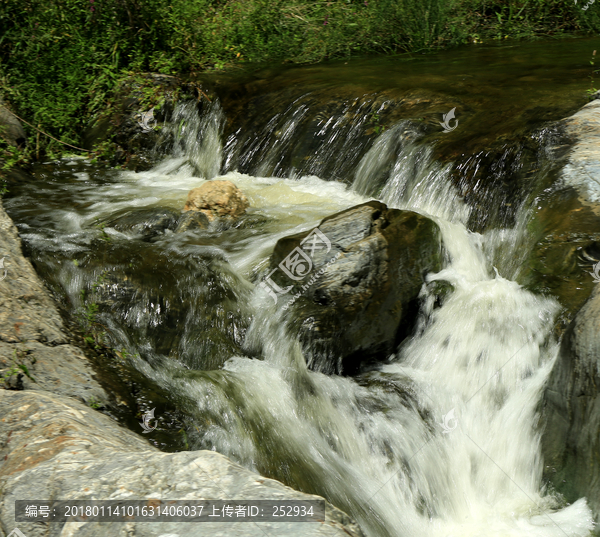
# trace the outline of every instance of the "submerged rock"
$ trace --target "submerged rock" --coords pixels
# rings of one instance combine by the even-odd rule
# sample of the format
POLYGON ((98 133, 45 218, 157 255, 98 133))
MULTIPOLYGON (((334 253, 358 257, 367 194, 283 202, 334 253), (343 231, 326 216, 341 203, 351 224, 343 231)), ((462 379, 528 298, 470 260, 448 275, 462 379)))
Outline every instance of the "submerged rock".
POLYGON ((545 464, 545 476, 569 503, 585 496, 594 513, 596 522, 600 521, 600 335, 600 286, 597 285, 591 297, 577 314, 565 333, 557 360, 554 364, 543 397, 545 429, 542 438, 542 452, 545 464))
POLYGON ((180 216, 177 212, 169 209, 159 208, 152 208, 150 209, 139 209, 128 212, 108 222, 107 225, 123 233, 129 233, 140 237, 143 239, 150 239, 167 230, 173 231, 177 228, 180 216))
MULTIPOLYGON (((10 531, 15 527, 15 500, 34 499, 44 500, 157 499, 196 500, 202 498, 217 500, 323 500, 319 497, 295 491, 277 481, 260 476, 232 462, 223 455, 210 451, 164 453, 149 445, 145 439, 119 426, 110 418, 93 410, 70 398, 39 392, 11 392, 0 389, 0 411, 3 417, 0 423, 0 486, 3 492, 0 502, 0 526, 10 531)), ((185 522, 141 522, 115 523, 97 522, 67 523, 63 528, 73 537, 105 537, 123 532, 140 537, 165 537, 169 535, 262 537, 266 535, 294 536, 363 537, 361 530, 349 516, 326 502, 324 520, 314 523, 292 523, 204 522, 200 524, 185 522)), ((54 534, 48 522, 19 522, 18 527, 26 535, 54 534)))
POLYGON ((387 208, 383 203, 372 201, 325 218, 317 229, 278 240, 272 258, 272 272, 262 285, 274 297, 287 302, 283 309, 294 308, 290 327, 303 343, 311 368, 326 373, 356 374, 371 361, 385 359, 412 330, 418 309, 418 296, 427 273, 441 270, 442 252, 439 228, 433 221, 417 213, 387 208))
POLYGON ((174 233, 181 233, 201 229, 207 229, 210 223, 206 214, 198 211, 189 211, 182 214, 174 233))
POLYGON ((212 180, 205 183, 201 186, 193 189, 189 192, 183 211, 197 211, 206 215, 209 221, 213 221, 219 218, 225 217, 230 218, 236 218, 244 214, 249 205, 247 198, 232 182, 225 180, 212 180))
POLYGON ((270 221, 266 216, 259 214, 251 214, 245 213, 240 217, 235 219, 226 217, 217 219, 211 222, 205 213, 197 211, 187 211, 182 214, 177 227, 174 233, 181 233, 189 231, 206 230, 213 232, 218 233, 233 229, 242 230, 249 230, 259 228, 270 221))

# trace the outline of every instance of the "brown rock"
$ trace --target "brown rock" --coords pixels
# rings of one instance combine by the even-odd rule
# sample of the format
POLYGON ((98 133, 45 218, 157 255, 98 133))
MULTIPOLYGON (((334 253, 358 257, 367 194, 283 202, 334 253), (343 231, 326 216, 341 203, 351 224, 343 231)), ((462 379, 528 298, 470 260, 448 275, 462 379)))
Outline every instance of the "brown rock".
POLYGON ((244 194, 231 182, 226 180, 213 180, 207 182, 200 187, 192 189, 189 193, 186 203, 184 207, 184 211, 198 211, 204 213, 210 221, 214 220, 221 217, 237 217, 241 216, 249 205, 248 201, 244 194))

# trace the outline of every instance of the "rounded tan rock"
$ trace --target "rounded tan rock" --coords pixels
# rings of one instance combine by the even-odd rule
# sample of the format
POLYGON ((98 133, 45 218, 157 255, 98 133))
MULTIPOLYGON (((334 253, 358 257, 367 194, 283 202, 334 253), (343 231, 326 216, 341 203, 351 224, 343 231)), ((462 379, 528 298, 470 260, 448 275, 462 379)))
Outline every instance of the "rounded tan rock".
POLYGON ((225 180, 213 180, 205 183, 201 186, 193 189, 189 192, 183 211, 198 211, 204 213, 210 221, 223 217, 231 217, 235 218, 244 214, 249 205, 247 198, 231 181, 225 180))

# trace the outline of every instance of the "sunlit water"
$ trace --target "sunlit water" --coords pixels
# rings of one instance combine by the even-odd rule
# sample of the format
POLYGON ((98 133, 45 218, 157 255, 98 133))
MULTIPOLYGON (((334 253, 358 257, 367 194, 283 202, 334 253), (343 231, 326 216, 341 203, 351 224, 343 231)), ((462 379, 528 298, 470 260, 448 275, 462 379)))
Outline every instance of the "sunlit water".
MULTIPOLYGON (((189 190, 218 175, 222 156, 223 113, 216 103, 199 120, 191 106, 177 109, 173 126, 177 129, 170 155, 148 173, 116 172, 100 180, 74 160, 78 173, 52 179, 36 195, 48 197, 42 211, 21 195, 6 201, 9 210, 20 215, 22 236, 51 269, 75 308, 83 306, 80 292, 105 275, 101 267, 126 271, 126 252, 130 252, 130 267, 154 271, 180 290, 162 301, 149 295, 121 308, 103 310, 100 318, 109 329, 114 344, 128 349, 137 368, 171 393, 174 401, 191 417, 190 441, 194 449, 213 448, 249 467, 307 491, 321 494, 354 517, 369 537, 587 536, 593 521, 584 498, 567 507, 543 489, 536 411, 542 388, 558 349, 550 334, 559 305, 553 300, 532 294, 511 280, 528 207, 522 206, 515 229, 480 235, 466 230, 470 212, 449 181, 447 168, 435 162, 428 147, 418 144, 418 136, 401 136, 404 122, 383 133, 359 162, 352 187, 313 176, 289 178, 259 177, 232 172, 225 175, 247 195, 254 214, 265 218, 265 224, 248 230, 205 233, 166 234, 147 244, 110 226, 111 218, 133 207, 169 207, 179 211, 189 190), (440 227, 447 256, 444 270, 427 278, 449 281, 455 290, 438 309, 424 287, 417 333, 379 370, 354 379, 309 372, 298 342, 287 336, 284 313, 258 285, 278 238, 314 227, 325 216, 371 199, 371 194, 392 207, 417 211, 434 219, 440 227), (207 309, 240 347, 219 370, 203 371, 201 334, 212 328, 201 323, 207 309), (165 318, 177 296, 191 304, 167 328, 165 318), (179 333, 158 344, 152 330, 179 333), (385 173, 380 187, 369 185, 368 176, 385 173), (396 164, 382 171, 379 161, 393 156, 396 164), (211 294, 211 286, 222 287, 222 296, 211 294)), ((272 167, 279 153, 272 151, 264 168, 272 167)))

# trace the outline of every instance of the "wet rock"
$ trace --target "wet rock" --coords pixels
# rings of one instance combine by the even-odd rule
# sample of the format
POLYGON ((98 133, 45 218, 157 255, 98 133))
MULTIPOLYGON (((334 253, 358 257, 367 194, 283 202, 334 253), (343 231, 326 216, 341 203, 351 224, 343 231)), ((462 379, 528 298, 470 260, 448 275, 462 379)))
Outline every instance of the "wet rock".
POLYGON ((106 107, 96 113, 83 133, 83 147, 89 150, 102 143, 111 149, 105 151, 112 165, 121 164, 132 170, 139 171, 150 169, 156 162, 159 156, 155 149, 164 142, 163 124, 170 116, 176 103, 186 92, 185 85, 176 77, 151 73, 144 73, 125 79, 117 86, 106 107))
POLYGON ((532 291, 556 296, 564 308, 557 326, 557 334, 562 333, 589 297, 594 286, 593 278, 589 273, 600 258, 599 244, 600 240, 600 181, 600 101, 593 101, 572 116, 558 123, 561 134, 547 150, 558 158, 553 158, 559 168, 555 173, 548 174, 548 179, 538 186, 539 190, 528 227, 528 238, 531 242, 531 252, 523 262, 518 281, 532 291))
POLYGON ((0 372, 5 378, 0 387, 15 390, 47 390, 57 394, 73 397, 87 403, 94 401, 103 404, 110 401, 110 397, 96 379, 94 371, 81 351, 69 343, 61 317, 49 294, 35 272, 30 262, 23 257, 20 241, 16 229, 0 204, 0 257, 3 267, 0 272, 0 372))
POLYGON ((197 211, 189 211, 182 214, 180 218, 175 232, 180 233, 201 229, 206 229, 209 227, 210 223, 207 216, 203 212, 197 211))
POLYGON ((551 373, 543 396, 545 427, 542 438, 542 452, 545 464, 545 478, 551 481, 557 491, 563 494, 569 503, 585 496, 594 513, 596 522, 600 521, 600 371, 599 363, 600 351, 600 285, 596 285, 591 297, 577 314, 564 335, 559 354, 551 373))
POLYGON ((0 98, 0 138, 4 139, 9 144, 15 147, 20 147, 26 144, 27 137, 19 119, 4 105, 1 95, 0 98))
POLYGON ((521 267, 518 282, 533 292, 552 295, 558 299, 564 309, 558 321, 557 330, 558 334, 563 332, 590 295, 594 286, 593 277, 589 274, 596 262, 594 257, 598 255, 597 245, 600 240, 600 210, 585 202, 574 188, 568 187, 563 189, 548 191, 539 196, 536 209, 528 226, 528 238, 531 242, 531 251, 521 267))
POLYGON ((600 152, 598 148, 600 141, 600 100, 594 100, 583 107, 577 113, 563 121, 567 134, 577 140, 569 156, 569 160, 562 172, 562 180, 567 184, 575 187, 587 202, 600 202, 600 152))
MULTIPOLYGON (((321 498, 293 490, 274 480, 262 477, 232 462, 222 455, 211 451, 164 453, 150 446, 145 439, 119 426, 107 416, 96 412, 69 398, 38 392, 12 392, 0 390, 0 484, 3 493, 0 502, 0 526, 9 531, 16 526, 14 512, 16 499, 174 499, 179 500, 205 498, 226 500, 261 499, 288 501, 293 500, 312 500, 321 498)), ((266 535, 294 536, 363 537, 362 532, 349 516, 327 503, 325 519, 318 523, 213 523, 191 524, 187 522, 74 523, 54 524, 35 522, 18 523, 18 527, 26 535, 64 535, 66 531, 71 537, 104 537, 122 532, 140 537, 154 537, 170 535, 262 537, 266 535)))
POLYGON ((268 286, 270 280, 265 280, 263 287, 277 297, 277 290, 284 291, 278 298, 284 309, 292 309, 291 330, 301 338, 312 369, 328 373, 355 374, 373 362, 386 359, 412 330, 418 308, 418 296, 427 273, 440 270, 442 259, 441 239, 438 226, 431 220, 414 212, 389 209, 383 203, 372 201, 328 217, 315 230, 280 239, 277 243, 272 258, 272 281, 277 287, 268 286))
POLYGON ((242 353, 242 344, 249 320, 248 312, 241 308, 233 288, 229 284, 231 276, 228 265, 215 258, 197 253, 193 256, 173 256, 167 259, 153 243, 140 243, 136 245, 124 245, 111 248, 111 255, 118 259, 130 255, 131 264, 105 274, 88 289, 88 300, 98 305, 99 322, 117 332, 123 330, 130 333, 152 351, 147 356, 161 355, 167 357, 175 350, 179 360, 191 369, 207 370, 218 369, 231 357, 242 353))
POLYGON ((135 235, 145 240, 150 239, 168 230, 174 231, 178 227, 179 215, 176 211, 160 208, 154 208, 150 209, 142 209, 130 211, 106 223, 106 225, 112 227, 118 231, 135 235))
POLYGON ((197 211, 206 215, 209 221, 213 221, 219 218, 236 218, 244 214, 249 205, 247 198, 232 182, 225 180, 212 180, 205 183, 200 187, 192 189, 189 193, 183 211, 197 211))
POLYGON ((236 219, 226 217, 218 219, 212 222, 210 226, 210 230, 217 233, 220 233, 228 231, 238 230, 242 233, 237 234, 236 236, 241 239, 242 237, 256 234, 257 230, 264 226, 270 220, 266 216, 259 214, 248 214, 247 212, 240 217, 236 219))

